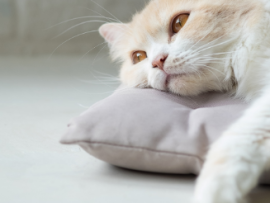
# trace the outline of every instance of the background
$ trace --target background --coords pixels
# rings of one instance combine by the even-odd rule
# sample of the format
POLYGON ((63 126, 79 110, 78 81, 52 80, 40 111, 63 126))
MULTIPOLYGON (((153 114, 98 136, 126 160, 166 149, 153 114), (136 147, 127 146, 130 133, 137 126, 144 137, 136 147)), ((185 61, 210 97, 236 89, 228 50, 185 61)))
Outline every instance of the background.
MULTIPOLYGON (((129 21, 134 13, 146 5, 147 0, 83 0, 0 0, 0 119, 1 123, 0 134, 0 202, 7 203, 72 203, 76 202, 83 203, 127 203, 149 202, 162 203, 169 202, 174 203, 182 202, 189 203, 193 192, 195 177, 191 176, 151 174, 126 170, 111 166, 90 156, 77 146, 65 146, 58 143, 64 131, 69 120, 83 112, 94 103, 110 95, 120 83, 117 78, 119 67, 110 61, 106 44, 96 31, 101 24, 110 21, 117 21, 116 17, 123 22, 129 21)), ((250 197, 253 203, 270 203, 269 187, 262 186, 253 191, 250 197)))
MULTIPOLYGON (((108 13, 105 9, 117 16, 117 18, 124 22, 129 21, 134 13, 145 5, 145 0, 127 0, 123 1, 119 0, 97 0, 93 2, 90 0, 48 0, 44 1, 38 0, 0 0, 0 53, 5 55, 10 54, 16 54, 32 56, 44 54, 51 54, 56 47, 66 40, 79 34, 96 29, 104 22, 88 22, 91 20, 98 21, 116 21, 115 17, 108 13), (71 26, 82 23, 59 37, 56 37, 71 26), (59 25, 57 24, 74 18, 80 18, 59 25), (107 19, 93 16, 104 16, 115 19, 107 19), (81 22, 88 21, 84 23, 81 22)), ((56 55, 75 54, 77 55, 84 54, 91 48, 103 41, 97 33, 90 33, 78 37, 66 43, 55 52, 56 55)))

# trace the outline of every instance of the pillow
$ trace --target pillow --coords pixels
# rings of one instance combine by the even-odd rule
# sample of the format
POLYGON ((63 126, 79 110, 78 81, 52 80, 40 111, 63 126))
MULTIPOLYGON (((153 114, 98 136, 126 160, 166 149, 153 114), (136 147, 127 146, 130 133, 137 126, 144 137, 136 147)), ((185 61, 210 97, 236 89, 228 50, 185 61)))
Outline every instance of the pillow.
MULTIPOLYGON (((150 172, 182 174, 199 174, 204 162, 204 158, 211 144, 218 139, 221 134, 225 130, 235 121, 240 117, 248 105, 239 100, 232 99, 229 95, 211 92, 200 96, 192 97, 182 97, 159 91, 152 89, 145 89, 125 88, 116 91, 113 95, 94 105, 87 111, 71 121, 66 132, 62 138, 61 143, 66 144, 77 144, 94 157, 119 167, 150 172)), ((270 172, 263 177, 264 183, 270 183, 270 172)))

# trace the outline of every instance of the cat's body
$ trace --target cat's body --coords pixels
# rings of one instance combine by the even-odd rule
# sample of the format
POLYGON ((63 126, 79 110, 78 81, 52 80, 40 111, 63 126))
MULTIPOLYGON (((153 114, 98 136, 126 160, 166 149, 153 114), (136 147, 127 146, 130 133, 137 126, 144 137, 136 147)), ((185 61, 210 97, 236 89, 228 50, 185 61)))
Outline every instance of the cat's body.
POLYGON ((126 85, 134 87, 151 87, 161 90, 183 95, 195 95, 209 91, 230 91, 234 96, 253 101, 253 104, 243 117, 224 133, 222 137, 211 149, 203 170, 198 180, 195 195, 196 203, 237 203, 242 202, 249 191, 256 186, 259 178, 263 171, 270 168, 270 33, 270 2, 264 0, 152 0, 142 12, 134 16, 132 22, 127 24, 107 24, 100 27, 100 32, 110 45, 113 58, 120 59, 123 63, 121 71, 121 79, 126 85))

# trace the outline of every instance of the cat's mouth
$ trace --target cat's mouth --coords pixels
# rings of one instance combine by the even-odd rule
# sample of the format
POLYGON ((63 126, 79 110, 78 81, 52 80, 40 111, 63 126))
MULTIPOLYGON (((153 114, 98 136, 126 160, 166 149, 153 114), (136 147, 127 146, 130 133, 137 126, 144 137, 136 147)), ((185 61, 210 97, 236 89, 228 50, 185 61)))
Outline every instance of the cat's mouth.
MULTIPOLYGON (((156 86, 157 89, 161 89, 165 91, 169 91, 170 88, 171 90, 172 85, 175 86, 175 84, 182 86, 183 84, 185 87, 186 82, 192 81, 192 80, 188 78, 192 78, 199 74, 203 71, 203 67, 199 68, 199 66, 196 71, 190 70, 178 70, 178 71, 174 69, 173 71, 169 70, 167 70, 167 72, 165 67, 162 71, 163 79, 159 85, 153 85, 156 86), (161 88, 158 88, 159 87, 161 88)), ((200 76, 199 78, 201 78, 200 76)))
POLYGON ((175 71, 172 73, 168 72, 170 71, 164 71, 166 70, 162 71, 167 75, 166 82, 166 86, 170 81, 172 79, 176 79, 176 78, 180 80, 183 78, 197 75, 202 73, 203 71, 203 67, 197 67, 197 70, 196 71, 192 70, 187 71, 183 72, 185 71, 175 71))
POLYGON ((166 87, 167 87, 169 83, 171 80, 172 79, 177 78, 181 79, 180 78, 184 77, 195 74, 193 73, 180 73, 178 74, 167 74, 166 83, 166 87))

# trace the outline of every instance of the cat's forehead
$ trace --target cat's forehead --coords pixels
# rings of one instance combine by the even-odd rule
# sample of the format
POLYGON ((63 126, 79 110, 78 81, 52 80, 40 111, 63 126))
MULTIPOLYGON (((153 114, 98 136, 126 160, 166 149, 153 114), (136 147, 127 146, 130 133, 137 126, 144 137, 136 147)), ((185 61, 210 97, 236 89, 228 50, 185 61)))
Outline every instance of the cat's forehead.
POLYGON ((185 13, 191 13, 189 20, 180 34, 181 38, 195 41, 202 39, 210 41, 223 35, 230 34, 239 28, 241 28, 243 24, 248 24, 253 25, 261 17, 262 7, 260 2, 256 0, 218 0, 213 2, 213 0, 152 0, 145 8, 144 10, 134 16, 132 21, 129 24, 129 28, 123 40, 123 44, 131 49, 146 49, 152 41, 163 44, 169 42, 169 30, 171 27, 171 22, 178 14, 185 13), (207 38, 203 37, 207 34, 207 38))

